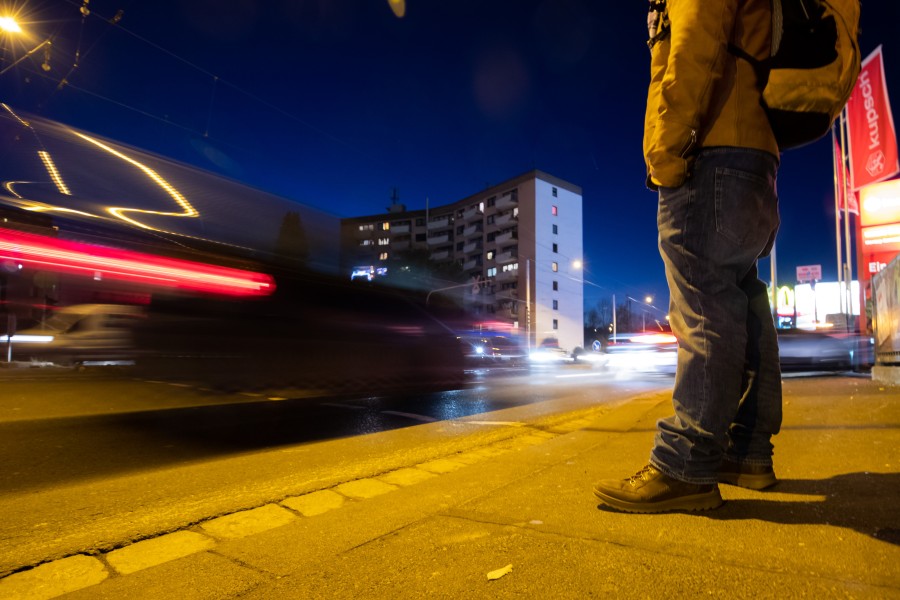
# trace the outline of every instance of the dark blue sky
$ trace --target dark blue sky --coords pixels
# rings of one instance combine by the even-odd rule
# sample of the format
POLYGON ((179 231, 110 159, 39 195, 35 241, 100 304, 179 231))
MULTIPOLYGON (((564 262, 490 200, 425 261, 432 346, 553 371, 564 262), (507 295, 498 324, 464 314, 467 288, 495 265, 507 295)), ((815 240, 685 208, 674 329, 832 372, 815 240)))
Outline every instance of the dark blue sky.
MULTIPOLYGON (((49 36, 54 39, 49 74, 28 61, 0 77, 0 99, 10 105, 203 168, 341 216, 380 213, 389 205, 393 187, 411 210, 454 201, 536 167, 583 187, 587 300, 591 306, 599 297, 654 294, 660 307, 667 298, 661 262, 656 251, 655 195, 645 189, 641 142, 649 54, 646 45, 646 3, 591 0, 407 0, 405 17, 397 19, 386 0, 185 0, 169 3, 134 0, 91 0, 89 16, 82 20, 79 0, 15 0, 32 40, 15 42, 19 55, 49 36), (117 26, 107 23, 120 9, 124 12, 117 26)), ((830 142, 824 141, 783 154, 779 183, 783 223, 777 247, 780 281, 791 281, 797 265, 822 264, 826 280, 836 278, 830 142)), ((882 43, 895 118, 900 116, 900 45, 888 33, 900 20, 900 9, 892 2, 865 0, 861 44, 864 56, 882 43)))

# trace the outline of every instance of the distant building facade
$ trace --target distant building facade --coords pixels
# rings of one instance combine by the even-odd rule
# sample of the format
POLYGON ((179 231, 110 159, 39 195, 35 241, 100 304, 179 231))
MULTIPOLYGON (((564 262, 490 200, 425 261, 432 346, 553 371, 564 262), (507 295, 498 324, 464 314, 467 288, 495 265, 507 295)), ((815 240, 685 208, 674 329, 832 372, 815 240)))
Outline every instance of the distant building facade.
POLYGON ((374 278, 389 271, 399 258, 412 252, 425 253, 432 263, 457 263, 470 284, 458 290, 474 318, 473 326, 516 334, 529 341, 530 347, 556 343, 569 352, 583 344, 583 278, 581 267, 583 248, 582 192, 580 187, 536 169, 458 201, 424 210, 407 211, 403 204, 393 204, 385 214, 343 219, 341 223, 341 267, 348 276, 374 278))

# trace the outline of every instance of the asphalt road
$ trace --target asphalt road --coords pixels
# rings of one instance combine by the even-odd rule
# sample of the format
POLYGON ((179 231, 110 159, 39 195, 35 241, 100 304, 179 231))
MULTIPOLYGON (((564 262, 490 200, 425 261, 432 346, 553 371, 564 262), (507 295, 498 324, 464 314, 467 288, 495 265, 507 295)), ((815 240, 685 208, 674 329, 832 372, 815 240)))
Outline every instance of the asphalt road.
POLYGON ((640 392, 671 386, 669 378, 644 377, 625 381, 577 365, 529 372, 505 370, 472 372, 467 388, 439 393, 382 397, 306 397, 304 390, 276 389, 223 394, 186 384, 136 379, 126 370, 73 371, 41 369, 0 369, 0 453, 3 463, 0 480, 0 576, 18 568, 75 553, 105 550, 218 515, 429 459, 513 436, 519 428, 616 405, 640 392), (427 429, 414 426, 433 422, 427 429))

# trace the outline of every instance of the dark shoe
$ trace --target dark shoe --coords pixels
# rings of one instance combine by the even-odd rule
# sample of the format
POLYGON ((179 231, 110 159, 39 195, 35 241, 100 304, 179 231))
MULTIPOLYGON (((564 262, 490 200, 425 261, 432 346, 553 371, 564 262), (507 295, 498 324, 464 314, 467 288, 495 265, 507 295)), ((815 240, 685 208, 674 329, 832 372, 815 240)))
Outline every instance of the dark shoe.
POLYGON ((721 463, 718 473, 719 482, 754 490, 761 490, 775 485, 777 481, 772 465, 760 465, 737 462, 726 459, 721 463))
POLYGON ((677 510, 692 511, 714 509, 724 504, 716 484, 693 484, 674 479, 662 473, 652 465, 647 465, 630 478, 623 480, 604 480, 594 485, 594 494, 605 505, 622 511, 636 513, 654 513, 677 510))

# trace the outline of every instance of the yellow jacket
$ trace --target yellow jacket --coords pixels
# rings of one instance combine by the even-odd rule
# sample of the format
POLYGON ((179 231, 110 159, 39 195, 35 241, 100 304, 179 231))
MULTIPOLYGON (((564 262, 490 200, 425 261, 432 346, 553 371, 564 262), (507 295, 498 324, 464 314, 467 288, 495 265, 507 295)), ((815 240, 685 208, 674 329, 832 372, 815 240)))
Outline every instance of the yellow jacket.
POLYGON ((648 171, 648 187, 677 187, 684 183, 690 173, 693 157, 701 147, 730 146, 760 149, 778 156, 778 146, 760 101, 760 92, 754 70, 750 63, 729 53, 727 44, 732 43, 758 59, 769 57, 771 42, 771 15, 770 0, 667 0, 669 31, 663 31, 651 49, 651 81, 649 86, 643 145, 648 171))

